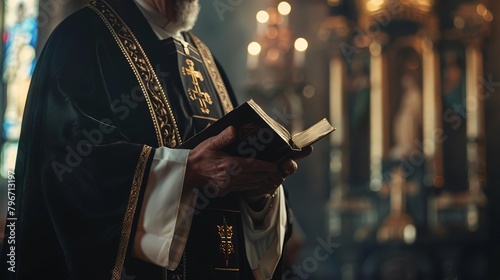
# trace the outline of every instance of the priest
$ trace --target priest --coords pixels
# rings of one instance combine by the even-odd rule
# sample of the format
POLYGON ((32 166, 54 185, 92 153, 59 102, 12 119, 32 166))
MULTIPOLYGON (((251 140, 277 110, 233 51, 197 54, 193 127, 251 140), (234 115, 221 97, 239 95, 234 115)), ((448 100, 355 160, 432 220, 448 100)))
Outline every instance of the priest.
POLYGON ((298 168, 295 160, 310 154, 311 147, 278 165, 264 161, 234 157, 221 151, 234 140, 237 131, 230 127, 191 150, 182 148, 182 143, 233 109, 238 104, 225 75, 207 47, 190 31, 196 20, 199 9, 198 0, 92 0, 88 5, 67 18, 52 33, 40 56, 31 84, 24 117, 15 173, 15 213, 9 213, 16 226, 14 244, 4 241, 1 264, 3 279, 190 279, 281 279, 279 268, 285 242, 291 231, 290 217, 281 183, 298 168))

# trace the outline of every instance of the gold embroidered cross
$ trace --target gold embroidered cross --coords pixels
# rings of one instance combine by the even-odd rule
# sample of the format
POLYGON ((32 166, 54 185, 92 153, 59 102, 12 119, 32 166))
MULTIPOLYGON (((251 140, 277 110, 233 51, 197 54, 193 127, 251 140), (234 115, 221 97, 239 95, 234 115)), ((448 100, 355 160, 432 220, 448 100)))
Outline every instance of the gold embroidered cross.
POLYGON ((182 67, 182 74, 186 76, 190 76, 192 79, 192 83, 195 89, 188 88, 188 95, 191 100, 198 100, 200 104, 200 108, 201 112, 205 114, 209 114, 210 112, 209 108, 208 108, 207 104, 212 105, 213 103, 211 96, 207 93, 201 91, 198 80, 200 81, 204 81, 204 78, 201 72, 195 70, 193 61, 189 59, 186 59, 186 63, 188 67, 182 67))
POLYGON ((232 245, 233 226, 230 226, 227 224, 225 216, 223 216, 223 225, 221 226, 217 225, 219 234, 221 239, 220 249, 225 256, 226 266, 228 266, 229 255, 235 252, 233 244, 232 245))

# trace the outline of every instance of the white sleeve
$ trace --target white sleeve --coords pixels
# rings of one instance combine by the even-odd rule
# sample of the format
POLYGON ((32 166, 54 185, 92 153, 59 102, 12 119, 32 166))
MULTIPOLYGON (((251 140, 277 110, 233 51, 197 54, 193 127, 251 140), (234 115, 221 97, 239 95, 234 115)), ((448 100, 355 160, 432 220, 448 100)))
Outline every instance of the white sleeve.
POLYGON ((286 229, 287 217, 283 187, 280 186, 274 199, 269 200, 262 211, 254 212, 242 198, 242 211, 243 227, 245 239, 245 246, 248 260, 254 275, 255 279, 271 279, 282 254, 286 229))
POLYGON ((148 178, 132 250, 133 256, 145 261, 173 270, 178 266, 188 237, 194 211, 194 205, 196 201, 198 192, 183 191, 183 185, 188 155, 190 150, 180 149, 171 149, 164 147, 156 148, 148 178))

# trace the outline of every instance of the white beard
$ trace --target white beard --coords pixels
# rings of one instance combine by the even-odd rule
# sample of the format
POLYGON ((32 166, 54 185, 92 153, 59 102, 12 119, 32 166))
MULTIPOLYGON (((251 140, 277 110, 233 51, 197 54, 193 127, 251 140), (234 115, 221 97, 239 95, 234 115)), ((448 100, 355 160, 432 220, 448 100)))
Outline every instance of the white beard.
POLYGON ((194 26, 198 17, 200 9, 199 0, 174 0, 175 18, 176 18, 175 23, 180 29, 180 31, 187 31, 191 30, 194 26))

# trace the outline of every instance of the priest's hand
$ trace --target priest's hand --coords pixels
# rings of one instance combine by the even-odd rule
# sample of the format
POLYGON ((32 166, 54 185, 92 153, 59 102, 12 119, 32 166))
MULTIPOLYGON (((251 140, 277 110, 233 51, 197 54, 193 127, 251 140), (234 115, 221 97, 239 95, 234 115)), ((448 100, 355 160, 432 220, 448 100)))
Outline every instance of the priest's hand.
MULTIPOLYGON (((286 159, 278 165, 283 181, 287 177, 293 174, 297 171, 298 167, 297 161, 306 157, 310 155, 313 150, 313 146, 307 146, 302 149, 298 152, 294 153, 290 158, 286 159)), ((250 197, 256 198, 264 195, 270 193, 263 189, 255 189, 253 190, 249 190, 245 192, 245 196, 250 197)))
MULTIPOLYGON (((313 150, 313 146, 307 146, 300 151, 294 154, 289 158, 283 161, 279 166, 282 174, 283 180, 287 177, 295 173, 298 167, 297 161, 310 155, 313 150)), ((251 190, 245 191, 244 196, 245 199, 252 209, 256 211, 260 211, 265 205, 269 192, 265 192, 260 189, 251 190)))
POLYGON ((273 192, 276 188, 280 186, 286 176, 293 174, 297 170, 297 165, 293 159, 287 160, 280 167, 273 163, 256 159, 251 159, 231 156, 221 150, 236 139, 236 131, 234 127, 229 127, 218 135, 207 139, 191 150, 188 157, 185 177, 184 186, 191 189, 196 188, 202 189, 206 187, 212 187, 217 189, 219 196, 223 196, 231 192, 238 192, 242 191, 251 192, 262 194, 273 192))

